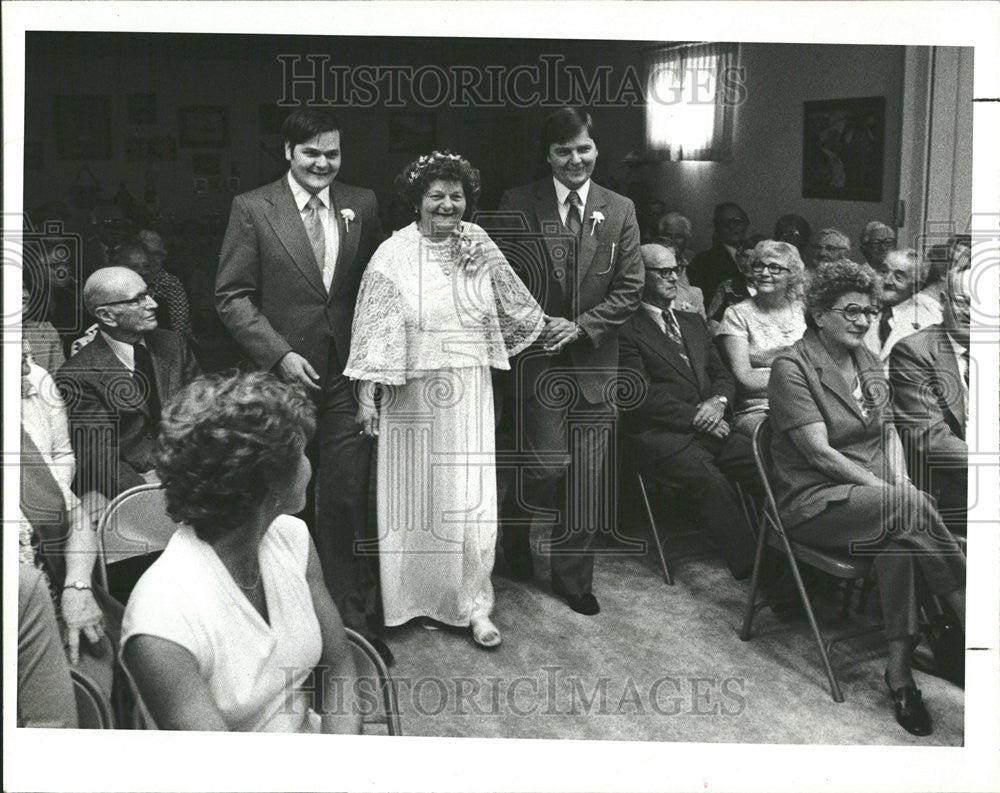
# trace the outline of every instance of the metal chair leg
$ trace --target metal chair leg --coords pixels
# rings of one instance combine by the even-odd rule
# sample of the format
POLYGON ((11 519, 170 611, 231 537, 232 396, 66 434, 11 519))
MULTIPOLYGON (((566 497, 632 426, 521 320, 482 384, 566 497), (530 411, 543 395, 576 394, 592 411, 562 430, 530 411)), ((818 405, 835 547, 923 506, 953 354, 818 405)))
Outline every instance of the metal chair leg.
POLYGON ((637 472, 637 477, 641 494, 660 560, 664 575, 664 580, 667 585, 674 585, 674 580, 669 567, 668 561, 663 549, 663 544, 656 523, 655 518, 642 475, 637 472))
POLYGON ((740 634, 741 640, 747 641, 751 638, 753 617, 756 611, 756 597, 764 551, 770 527, 762 517, 757 545, 749 595, 742 628, 740 634))
POLYGON ((845 584, 845 589, 843 595, 843 599, 840 617, 843 620, 848 620, 850 613, 850 608, 856 583, 854 579, 848 579, 845 584))

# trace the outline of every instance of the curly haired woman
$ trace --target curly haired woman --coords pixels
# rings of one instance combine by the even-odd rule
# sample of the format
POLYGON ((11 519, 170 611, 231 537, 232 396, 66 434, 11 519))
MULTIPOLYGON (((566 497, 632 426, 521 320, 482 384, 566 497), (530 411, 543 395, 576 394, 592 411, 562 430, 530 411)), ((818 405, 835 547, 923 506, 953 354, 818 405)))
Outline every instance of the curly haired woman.
POLYGON ((435 151, 408 165, 395 183, 416 219, 381 245, 367 267, 355 311, 351 354, 344 374, 362 382, 358 420, 363 432, 378 437, 378 510, 380 567, 385 625, 394 626, 422 617, 457 627, 471 627, 473 640, 482 647, 496 647, 502 638, 490 618, 495 599, 491 582, 497 531, 494 418, 490 368, 510 369, 508 358, 527 347, 541 333, 543 312, 482 228, 462 219, 472 211, 480 191, 479 172, 460 155, 435 151))

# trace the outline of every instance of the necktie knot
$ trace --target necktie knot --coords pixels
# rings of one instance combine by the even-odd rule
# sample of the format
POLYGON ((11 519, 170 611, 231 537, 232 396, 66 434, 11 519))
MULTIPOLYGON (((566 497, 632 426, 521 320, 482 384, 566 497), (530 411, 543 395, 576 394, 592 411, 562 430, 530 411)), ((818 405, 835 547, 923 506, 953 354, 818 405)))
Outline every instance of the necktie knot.
POLYGON ((579 195, 577 191, 573 190, 575 191, 570 191, 565 202, 570 206, 578 209, 582 207, 582 202, 579 195))
POLYGON ((323 208, 323 204, 321 199, 316 195, 312 195, 309 199, 306 206, 310 211, 316 212, 323 208))
POLYGON ((571 191, 567 196, 566 200, 567 210, 565 223, 568 230, 574 235, 579 236, 582 226, 582 202, 579 195, 576 191, 571 191))

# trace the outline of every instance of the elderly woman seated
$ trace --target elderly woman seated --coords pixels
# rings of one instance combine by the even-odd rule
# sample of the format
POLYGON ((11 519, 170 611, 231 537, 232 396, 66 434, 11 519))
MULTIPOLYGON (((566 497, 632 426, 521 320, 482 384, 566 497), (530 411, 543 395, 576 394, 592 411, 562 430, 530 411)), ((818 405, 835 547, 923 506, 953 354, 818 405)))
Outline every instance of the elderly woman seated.
POLYGON ((126 607, 122 638, 125 660, 157 725, 165 729, 300 732, 359 732, 360 718, 352 698, 355 669, 341 620, 324 583, 317 554, 303 521, 289 516, 303 510, 311 469, 303 451, 314 426, 314 410, 303 392, 267 373, 199 378, 177 395, 163 413, 157 468, 164 486, 169 516, 181 524, 160 557, 140 579, 126 607), (316 667, 320 693, 332 679, 343 688, 336 713, 311 708, 303 683, 316 667))
POLYGON ((884 397, 889 391, 879 362, 864 344, 865 333, 877 314, 875 273, 868 266, 842 261, 821 265, 812 275, 806 293, 806 321, 808 328, 801 340, 774 360, 768 393, 774 433, 772 446, 774 490, 782 520, 791 537, 801 544, 871 556, 878 583, 890 654, 885 675, 898 723, 914 735, 930 735, 932 722, 911 674, 913 642, 918 633, 918 577, 931 594, 942 597, 965 627, 965 559, 953 535, 945 527, 932 502, 908 480, 900 442, 892 426, 884 397))
POLYGON ((750 436, 766 415, 768 406, 767 391, 772 362, 778 353, 802 337, 806 327, 800 295, 804 266, 796 248, 788 243, 765 239, 756 245, 750 255, 748 281, 755 291, 751 297, 727 308, 715 335, 724 360, 735 378, 737 387, 732 429, 750 436))

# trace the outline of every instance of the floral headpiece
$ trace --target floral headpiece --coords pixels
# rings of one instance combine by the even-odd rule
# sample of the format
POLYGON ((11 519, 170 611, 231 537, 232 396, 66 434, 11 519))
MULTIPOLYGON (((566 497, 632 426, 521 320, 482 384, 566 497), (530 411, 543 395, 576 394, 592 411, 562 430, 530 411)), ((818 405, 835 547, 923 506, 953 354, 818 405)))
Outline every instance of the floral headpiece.
POLYGON ((450 151, 433 150, 430 154, 422 155, 409 165, 403 175, 408 184, 412 186, 417 184, 423 179, 426 172, 434 166, 443 163, 452 163, 462 171, 471 172, 471 185, 474 191, 478 193, 479 185, 479 175, 477 170, 463 157, 450 151))

